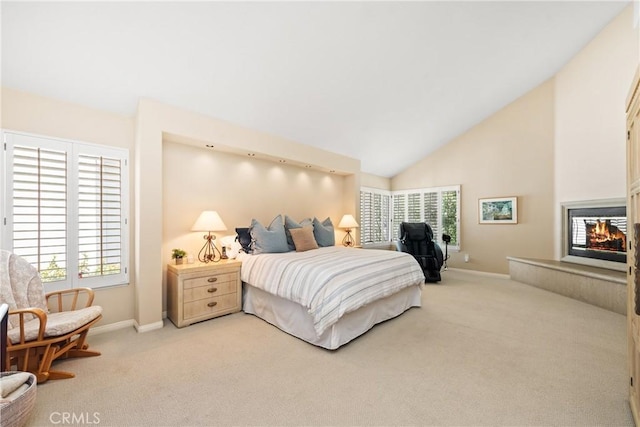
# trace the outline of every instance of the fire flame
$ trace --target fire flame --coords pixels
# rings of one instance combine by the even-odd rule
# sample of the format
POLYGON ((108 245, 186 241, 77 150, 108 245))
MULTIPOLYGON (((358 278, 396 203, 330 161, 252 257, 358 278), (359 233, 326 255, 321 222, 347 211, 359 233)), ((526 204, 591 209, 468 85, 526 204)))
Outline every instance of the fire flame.
POLYGON ((591 244, 588 246, 595 247, 602 249, 612 249, 606 244, 613 242, 619 243, 622 251, 626 251, 626 235, 616 227, 611 225, 610 220, 600 221, 599 219, 592 226, 589 238, 591 244))

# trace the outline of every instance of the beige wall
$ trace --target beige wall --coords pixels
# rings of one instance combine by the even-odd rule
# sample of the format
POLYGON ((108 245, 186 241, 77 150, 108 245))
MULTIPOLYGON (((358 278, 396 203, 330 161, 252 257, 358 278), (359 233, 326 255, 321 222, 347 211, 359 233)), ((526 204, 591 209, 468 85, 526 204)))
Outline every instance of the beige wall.
POLYGON ((548 81, 403 172, 392 178, 392 190, 454 185, 461 184, 461 248, 459 253, 452 253, 448 266, 505 274, 509 271, 506 257, 510 255, 544 258, 552 257, 553 221, 553 81, 548 81), (479 225, 478 220, 478 198, 505 197, 518 196, 518 225, 479 225), (463 254, 469 254, 469 263, 464 263, 463 254))
POLYGON ((456 184, 462 184, 461 254, 452 254, 450 266, 505 274, 508 270, 505 256, 511 256, 559 259, 561 243, 561 202, 611 198, 623 198, 625 194, 625 101, 638 61, 638 37, 632 26, 632 5, 630 5, 582 50, 553 78, 434 153, 392 179, 393 190, 456 184), (479 225, 477 219, 477 198, 491 196, 518 196, 519 210, 519 225, 479 225), (470 264, 462 260, 464 252, 470 254, 470 264))
MULTIPOLYGON (((136 319, 139 330, 148 330, 162 326, 163 296, 163 269, 169 256, 166 250, 172 243, 164 244, 164 228, 163 207, 172 202, 164 192, 163 153, 164 148, 172 148, 166 141, 201 147, 207 144, 214 145, 215 149, 244 156, 248 153, 255 153, 257 159, 280 160, 303 168, 309 164, 314 171, 344 175, 342 196, 333 202, 338 208, 327 208, 328 213, 340 209, 357 213, 356 200, 360 183, 359 175, 360 161, 231 124, 227 122, 197 114, 149 100, 144 99, 139 102, 136 120, 136 136, 135 143, 137 158, 135 171, 136 193, 136 216, 138 223, 134 234, 137 247, 142 249, 137 251, 136 266, 136 280, 137 306, 136 319)), ((272 190, 265 186, 263 177, 259 177, 246 185, 253 184, 267 193, 272 190)), ((243 209, 242 204, 253 202, 237 192, 237 211, 243 209)), ((195 169, 191 164, 180 164, 185 174, 194 173, 195 169)), ((244 218, 226 218, 227 224, 240 223, 244 218)), ((275 208, 271 205, 264 213, 274 212, 275 208)), ((205 157, 203 161, 212 161, 213 157, 205 157)), ((191 222, 195 220, 190 218, 185 224, 191 222)))
MULTIPOLYGON (((171 262, 170 254, 172 248, 182 248, 197 259, 197 255, 203 244, 203 232, 190 232, 191 227, 202 210, 217 210, 227 227, 227 232, 214 233, 219 237, 235 234, 235 227, 248 227, 254 217, 266 226, 277 214, 286 214, 297 220, 315 216, 322 220, 329 216, 336 227, 344 213, 342 199, 346 191, 345 176, 230 153, 165 141, 163 145, 163 263, 171 262)), ((345 234, 336 229, 336 238, 339 242, 345 234)))
MULTIPOLYGON (((83 107, 2 87, 2 127, 7 130, 13 130, 53 137, 56 137, 130 149, 130 175, 134 176, 132 166, 134 158, 133 141, 134 130, 133 119, 83 107)), ((134 294, 135 282, 130 271, 131 285, 97 289, 95 303, 102 306, 104 310, 100 326, 120 322, 131 321, 134 317, 134 294)), ((130 232, 132 232, 136 219, 133 214, 134 192, 131 190, 130 232)), ((130 256, 132 261, 135 247, 132 242, 130 249, 130 256)), ((134 267, 133 260, 130 265, 132 271, 134 267)))
POLYGON ((382 177, 370 174, 361 173, 361 186, 385 190, 391 190, 391 178, 382 177))
MULTIPOLYGON (((133 119, 2 88, 1 121, 4 128, 131 149, 132 213, 131 286, 98 290, 98 302, 105 307, 104 324, 133 319, 141 331, 162 326, 163 292, 163 270, 174 244, 193 251, 198 236, 188 231, 197 211, 213 201, 230 228, 256 215, 267 221, 277 212, 301 216, 322 215, 322 207, 337 222, 343 212, 359 215, 358 192, 361 185, 393 190, 462 184, 461 253, 452 254, 449 266, 501 273, 507 273, 507 255, 547 258, 555 257, 559 202, 594 197, 616 197, 624 195, 624 99, 637 63, 638 39, 631 27, 631 5, 554 78, 390 180, 360 173, 360 161, 144 99, 140 100, 137 113, 133 119), (308 211, 288 198, 269 204, 255 215, 245 208, 246 199, 234 187, 264 189, 264 202, 273 182, 279 181, 295 188, 295 198, 305 200, 307 185, 329 185, 327 205, 315 205, 308 211), (219 152, 241 157, 251 151, 262 161, 288 160, 278 173, 272 165, 254 163, 256 181, 226 182, 227 187, 220 192, 194 180, 203 172, 191 166, 190 161, 214 164, 221 169, 209 172, 218 179, 220 173, 238 174, 244 162, 235 158, 219 165, 219 152), (478 225, 477 221, 477 201, 479 197, 519 196, 519 225, 478 225), (584 172, 583 162, 589 162, 591 152, 618 167, 606 181, 608 190, 585 191, 594 187, 601 188, 602 180, 594 174, 584 172), (176 210, 173 200, 187 195, 196 197, 186 211, 176 210), (183 160, 163 171, 163 165, 179 157, 183 160), (217 146, 213 153, 200 148, 206 143, 217 146), (305 179, 298 168, 313 167, 305 179), (177 181, 176 176, 184 175, 187 185, 177 181), (471 256, 468 264, 461 259, 466 252, 471 256)), ((274 187, 280 198, 285 187, 274 187)))
MULTIPOLYGON (((2 128, 7 129, 126 148, 130 148, 131 202, 130 230, 131 240, 130 285, 97 290, 96 300, 104 309, 103 326, 132 320, 140 331, 161 327, 164 304, 163 274, 172 247, 183 247, 190 252, 197 252, 202 244, 201 234, 189 231, 200 210, 212 208, 219 211, 230 231, 237 226, 248 225, 252 216, 268 223, 277 213, 285 213, 299 219, 306 216, 330 217, 337 224, 344 213, 358 214, 357 205, 360 183, 358 160, 306 146, 148 100, 141 100, 136 118, 124 117, 2 87, 2 128), (256 153, 256 157, 247 162, 246 152, 256 153), (216 144, 215 150, 203 148, 205 144, 216 144)), ((337 238, 342 239, 342 232, 337 230, 337 238)))
MULTIPOLYGON (((638 62, 638 38, 633 26, 633 7, 629 6, 557 74, 555 81, 555 176, 555 199, 554 208, 556 235, 561 236, 561 203, 599 199, 620 198, 624 199, 626 195, 626 126, 625 107, 626 99, 638 62)), ((561 255, 561 238, 555 239, 555 255, 557 260, 561 255)))

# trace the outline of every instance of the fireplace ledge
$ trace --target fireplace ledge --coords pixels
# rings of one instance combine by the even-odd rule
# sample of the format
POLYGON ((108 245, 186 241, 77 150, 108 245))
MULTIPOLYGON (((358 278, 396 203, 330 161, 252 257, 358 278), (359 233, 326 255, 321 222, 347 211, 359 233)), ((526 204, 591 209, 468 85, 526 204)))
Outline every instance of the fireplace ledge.
POLYGON ((624 272, 552 260, 545 260, 526 258, 508 257, 510 277, 514 280, 550 291, 600 307, 626 316, 626 273, 624 272))

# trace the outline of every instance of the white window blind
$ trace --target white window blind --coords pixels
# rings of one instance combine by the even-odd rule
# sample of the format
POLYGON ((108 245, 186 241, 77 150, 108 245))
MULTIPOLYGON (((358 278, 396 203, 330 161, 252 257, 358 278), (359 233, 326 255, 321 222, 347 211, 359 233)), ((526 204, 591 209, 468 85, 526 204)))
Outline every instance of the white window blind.
POLYGON ((392 192, 394 219, 392 240, 398 240, 398 228, 401 221, 413 222, 427 222, 433 230, 435 239, 439 244, 443 244, 442 239, 442 233, 450 235, 452 239, 449 245, 453 249, 459 248, 459 226, 460 220, 459 216, 460 190, 460 186, 443 187, 396 191, 392 192))
POLYGON ((64 151, 18 145, 14 147, 12 159, 13 175, 13 188, 11 201, 13 206, 13 251, 38 268, 44 281, 66 280, 67 248, 66 242, 67 204, 67 159, 64 151))
MULTIPOLYGON (((440 215, 438 224, 442 227, 442 232, 448 234, 451 238, 451 246, 455 248, 460 246, 459 239, 459 227, 460 219, 459 215, 460 195, 460 191, 459 188, 454 190, 445 190, 440 193, 441 199, 440 208, 440 215)), ((441 233, 437 233, 441 238, 441 233)))
POLYGON ((384 242, 389 242, 390 238, 389 234, 390 228, 390 196, 389 192, 373 189, 362 188, 360 194, 360 237, 361 245, 384 242))
POLYGON ((439 207, 439 201, 438 192, 423 192, 423 214, 424 222, 427 222, 431 227, 435 236, 441 235, 439 226, 438 215, 440 210, 439 207))
POLYGON ((390 218, 389 234, 383 236, 387 241, 397 241, 400 222, 427 222, 432 228, 436 239, 439 244, 443 244, 442 239, 443 233, 451 236, 450 248, 459 250, 460 244, 459 238, 460 210, 460 186, 446 187, 430 188, 387 192, 390 196, 390 204, 386 209, 383 204, 382 211, 377 210, 372 207, 374 202, 371 189, 361 189, 361 230, 362 244, 373 242, 378 236, 373 234, 373 228, 377 227, 379 218, 390 218))
POLYGON ((408 222, 420 222, 422 217, 421 200, 421 193, 411 193, 407 195, 407 213, 406 217, 408 222))
POLYGON ((105 275, 118 274, 121 270, 122 227, 121 223, 122 213, 122 167, 120 159, 98 156, 80 155, 78 163, 79 168, 78 217, 78 247, 80 256, 79 263, 79 276, 83 278, 105 275))
POLYGON ((407 208, 406 203, 406 196, 403 194, 392 194, 392 208, 393 212, 392 225, 392 231, 391 240, 395 242, 398 238, 399 228, 399 224, 404 221, 406 221, 406 212, 407 208))
POLYGON ((96 287, 127 283, 128 279, 128 150, 11 132, 3 132, 5 173, 3 177, 5 200, 4 218, 2 230, 2 246, 22 256, 37 268, 48 289, 83 286, 96 287))

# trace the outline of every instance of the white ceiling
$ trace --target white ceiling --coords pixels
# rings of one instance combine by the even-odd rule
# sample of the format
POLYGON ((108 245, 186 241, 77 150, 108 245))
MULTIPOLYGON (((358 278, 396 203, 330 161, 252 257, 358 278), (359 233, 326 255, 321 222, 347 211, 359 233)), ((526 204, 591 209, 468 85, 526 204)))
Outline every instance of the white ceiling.
POLYGON ((2 1, 2 85, 122 114, 134 115, 138 98, 146 97, 362 160, 362 171, 386 177, 394 175, 554 75, 570 59, 630 2, 603 1, 397 2, 111 2, 30 3, 2 1))

